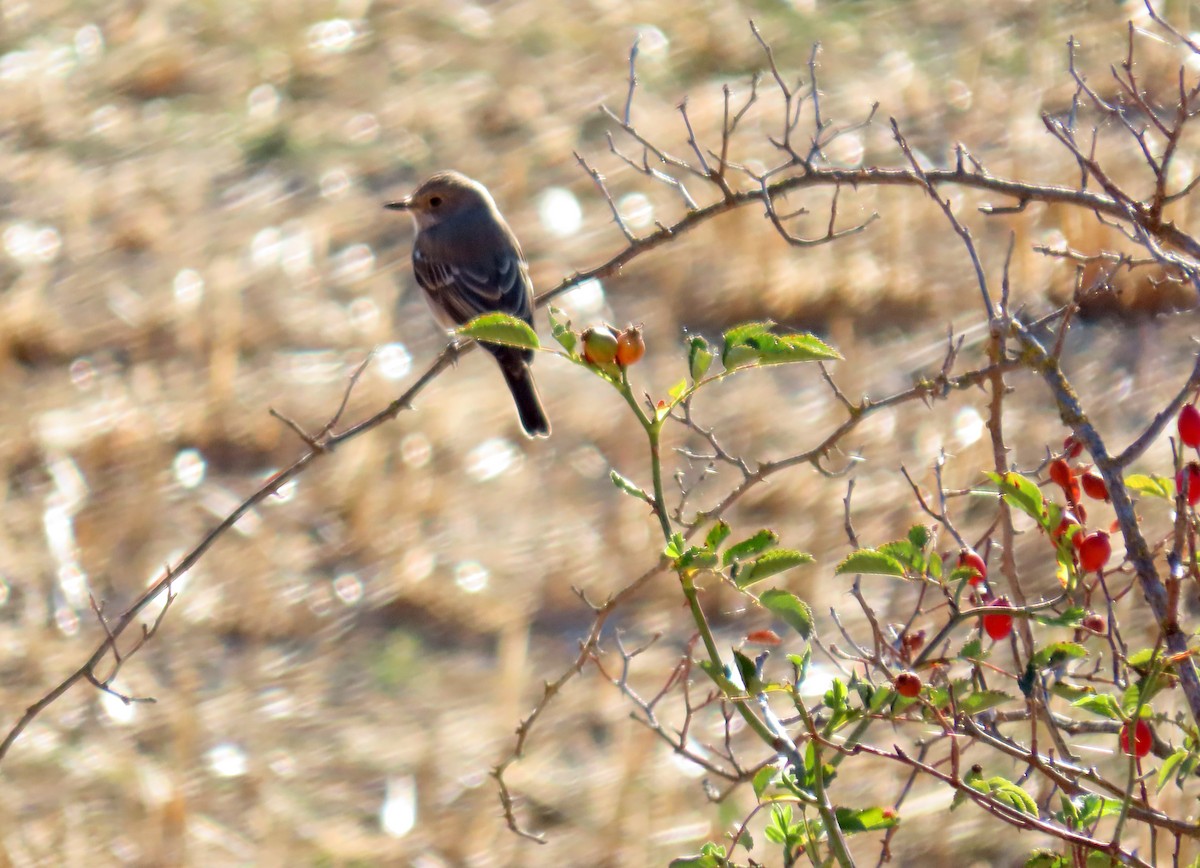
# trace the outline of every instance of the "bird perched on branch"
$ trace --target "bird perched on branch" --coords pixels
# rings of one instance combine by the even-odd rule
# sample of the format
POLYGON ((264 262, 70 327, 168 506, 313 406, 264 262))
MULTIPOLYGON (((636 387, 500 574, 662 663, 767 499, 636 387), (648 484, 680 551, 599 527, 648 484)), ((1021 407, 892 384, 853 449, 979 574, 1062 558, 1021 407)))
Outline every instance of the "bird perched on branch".
MULTIPOLYGON (((519 244, 485 186, 455 171, 445 171, 432 175, 405 199, 384 205, 387 209, 407 211, 414 219, 417 231, 411 254, 415 276, 440 324, 448 328, 460 326, 485 313, 503 312, 533 324, 532 286, 519 244)), ((485 343, 481 346, 495 357, 515 402, 522 427, 529 437, 549 437, 550 425, 544 411, 530 369, 533 350, 485 343)))

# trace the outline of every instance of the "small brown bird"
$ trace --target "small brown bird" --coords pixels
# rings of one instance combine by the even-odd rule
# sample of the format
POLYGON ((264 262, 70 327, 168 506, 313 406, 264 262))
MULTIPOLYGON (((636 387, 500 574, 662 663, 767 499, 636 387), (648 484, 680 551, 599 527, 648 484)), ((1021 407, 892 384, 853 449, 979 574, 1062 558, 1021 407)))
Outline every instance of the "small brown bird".
MULTIPOLYGON (((483 185, 455 171, 445 171, 432 175, 407 198, 384 205, 387 209, 408 211, 414 219, 417 231, 412 252, 413 271, 439 323, 448 328, 458 327, 487 312, 504 312, 533 325, 532 286, 518 241, 498 210, 492 196, 483 185)), ((482 347, 495 357, 514 400, 524 432, 531 437, 548 437, 551 430, 530 371, 534 351, 483 343, 482 347)))

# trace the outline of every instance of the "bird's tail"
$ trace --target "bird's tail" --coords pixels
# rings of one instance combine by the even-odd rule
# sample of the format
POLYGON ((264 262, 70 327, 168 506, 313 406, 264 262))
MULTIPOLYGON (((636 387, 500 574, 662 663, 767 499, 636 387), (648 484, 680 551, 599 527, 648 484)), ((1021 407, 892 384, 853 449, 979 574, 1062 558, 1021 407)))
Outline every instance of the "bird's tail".
POLYGON ((550 436, 551 427, 544 410, 528 363, 519 358, 507 358, 500 361, 500 368, 516 405, 521 424, 526 434, 532 438, 550 436))

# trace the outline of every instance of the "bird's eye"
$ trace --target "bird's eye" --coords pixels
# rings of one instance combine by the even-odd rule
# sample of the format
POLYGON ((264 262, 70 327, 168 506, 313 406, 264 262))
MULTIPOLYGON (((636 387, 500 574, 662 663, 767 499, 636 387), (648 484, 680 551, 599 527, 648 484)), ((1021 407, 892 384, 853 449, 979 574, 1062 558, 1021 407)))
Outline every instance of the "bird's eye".
POLYGON ((435 208, 439 207, 442 203, 442 198, 436 195, 429 198, 429 203, 430 207, 435 208))

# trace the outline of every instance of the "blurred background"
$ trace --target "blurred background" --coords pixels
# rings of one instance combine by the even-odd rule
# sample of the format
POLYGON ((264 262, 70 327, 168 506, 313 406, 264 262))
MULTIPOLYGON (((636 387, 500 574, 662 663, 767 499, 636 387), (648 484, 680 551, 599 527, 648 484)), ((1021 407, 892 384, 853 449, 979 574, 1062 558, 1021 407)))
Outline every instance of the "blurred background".
MULTIPOLYGON (((882 121, 839 140, 828 157, 843 165, 902 165, 885 123, 894 115, 924 161, 946 165, 960 140, 997 176, 1075 185, 1079 169, 1045 132, 1039 114, 1070 109, 1067 37, 1080 42, 1078 63, 1105 94, 1126 51, 1129 19, 1148 27, 1142 3, 926 2, 442 2, 224 2, 1 0, 0 16, 0 387, 8 410, 0 421, 0 705, 6 730, 25 707, 80 664, 103 637, 88 594, 116 615, 266 478, 304 452, 270 407, 317 431, 337 408, 351 371, 376 350, 347 408, 347 422, 380 410, 414 379, 445 343, 412 283, 408 218, 381 210, 435 169, 456 168, 486 183, 523 243, 539 291, 611 257, 625 242, 573 150, 607 175, 620 212, 641 233, 684 216, 682 200, 609 155, 600 105, 624 106, 631 43, 641 45, 633 123, 666 151, 688 156, 677 105, 686 94, 697 135, 715 148, 725 83, 740 100, 765 60, 747 25, 754 18, 789 77, 801 77, 819 40, 824 113, 840 126, 861 120, 876 101, 882 121)), ((543 355, 534 369, 555 431, 550 441, 525 441, 493 363, 475 352, 422 393, 411 412, 336 451, 236 525, 185 579, 157 637, 121 672, 116 688, 158 702, 130 704, 80 685, 36 719, 0 767, 0 865, 658 865, 723 833, 754 804, 748 791, 715 806, 704 799, 703 773, 629 718, 631 704, 591 668, 552 705, 509 777, 524 824, 549 836, 541 847, 506 831, 489 769, 511 750, 514 726, 575 655, 592 619, 572 587, 596 601, 652 566, 662 546, 650 514, 610 485, 610 468, 647 484, 641 437, 616 393, 574 366, 543 355)), ((557 301, 576 324, 644 322, 649 350, 634 379, 658 396, 684 376, 683 328, 712 337, 737 321, 768 318, 822 335, 847 357, 832 372, 847 395, 887 396, 940 367, 948 327, 967 336, 963 365, 981 363, 982 316, 970 261, 938 210, 915 190, 843 190, 838 219, 846 227, 879 212, 868 232, 823 248, 790 248, 754 208, 720 218, 557 301)), ((1123 445, 1187 376, 1194 323, 1191 294, 1133 279, 1087 306, 1071 337, 1068 368, 1101 430, 1123 445)), ((983 391, 872 416, 843 446, 861 455, 852 510, 862 544, 881 544, 921 519, 899 466, 931 486, 930 462, 947 450, 946 485, 969 487, 991 463, 983 391)), ((783 457, 820 442, 843 416, 814 367, 748 374, 698 402, 698 419, 748 461, 783 457)), ((729 518, 747 534, 766 525, 819 562, 781 578, 829 627, 831 605, 860 625, 832 566, 848 551, 841 506, 846 484, 800 467, 757 489, 729 518)), ((1013 300, 1035 316, 1071 296, 1074 267, 1033 252, 1033 246, 1124 249, 1092 216, 1049 207, 985 221, 973 208, 988 198, 947 189, 974 231, 995 286, 1013 232, 1013 300)), ((908 804, 893 848, 898 864, 1007 864, 1039 843, 963 809, 946 829, 942 793, 908 804)), ((674 583, 664 576, 611 619, 632 645, 663 633, 634 671, 639 688, 653 694, 680 657, 693 629, 674 583)), ((1065 435, 1040 385, 1017 375, 1007 419, 1017 466, 1032 467, 1065 435)), ((782 103, 768 78, 729 156, 749 166, 773 165, 782 103)), ((772 621, 716 586, 704 597, 725 648, 772 621)), ((1169 94, 1184 54, 1150 39, 1138 72, 1169 94)), ((811 213, 792 227, 808 237, 825 231, 828 190, 789 199, 811 213)), ((1105 136, 1101 152, 1137 190, 1148 189, 1126 144, 1105 136)), ((882 616, 912 609, 907 587, 865 581, 882 616)), ((962 528, 983 534, 991 506, 956 503, 962 528)), ((736 479, 718 473, 696 492, 695 508, 712 505, 736 479)), ((1164 12, 1186 33, 1194 4, 1174 2, 1164 12)), ((1028 572, 1027 593, 1054 589, 1053 571, 1028 572)), ((1164 445, 1138 469, 1168 472, 1164 445)), ((890 804, 875 775, 861 792, 890 804)))

